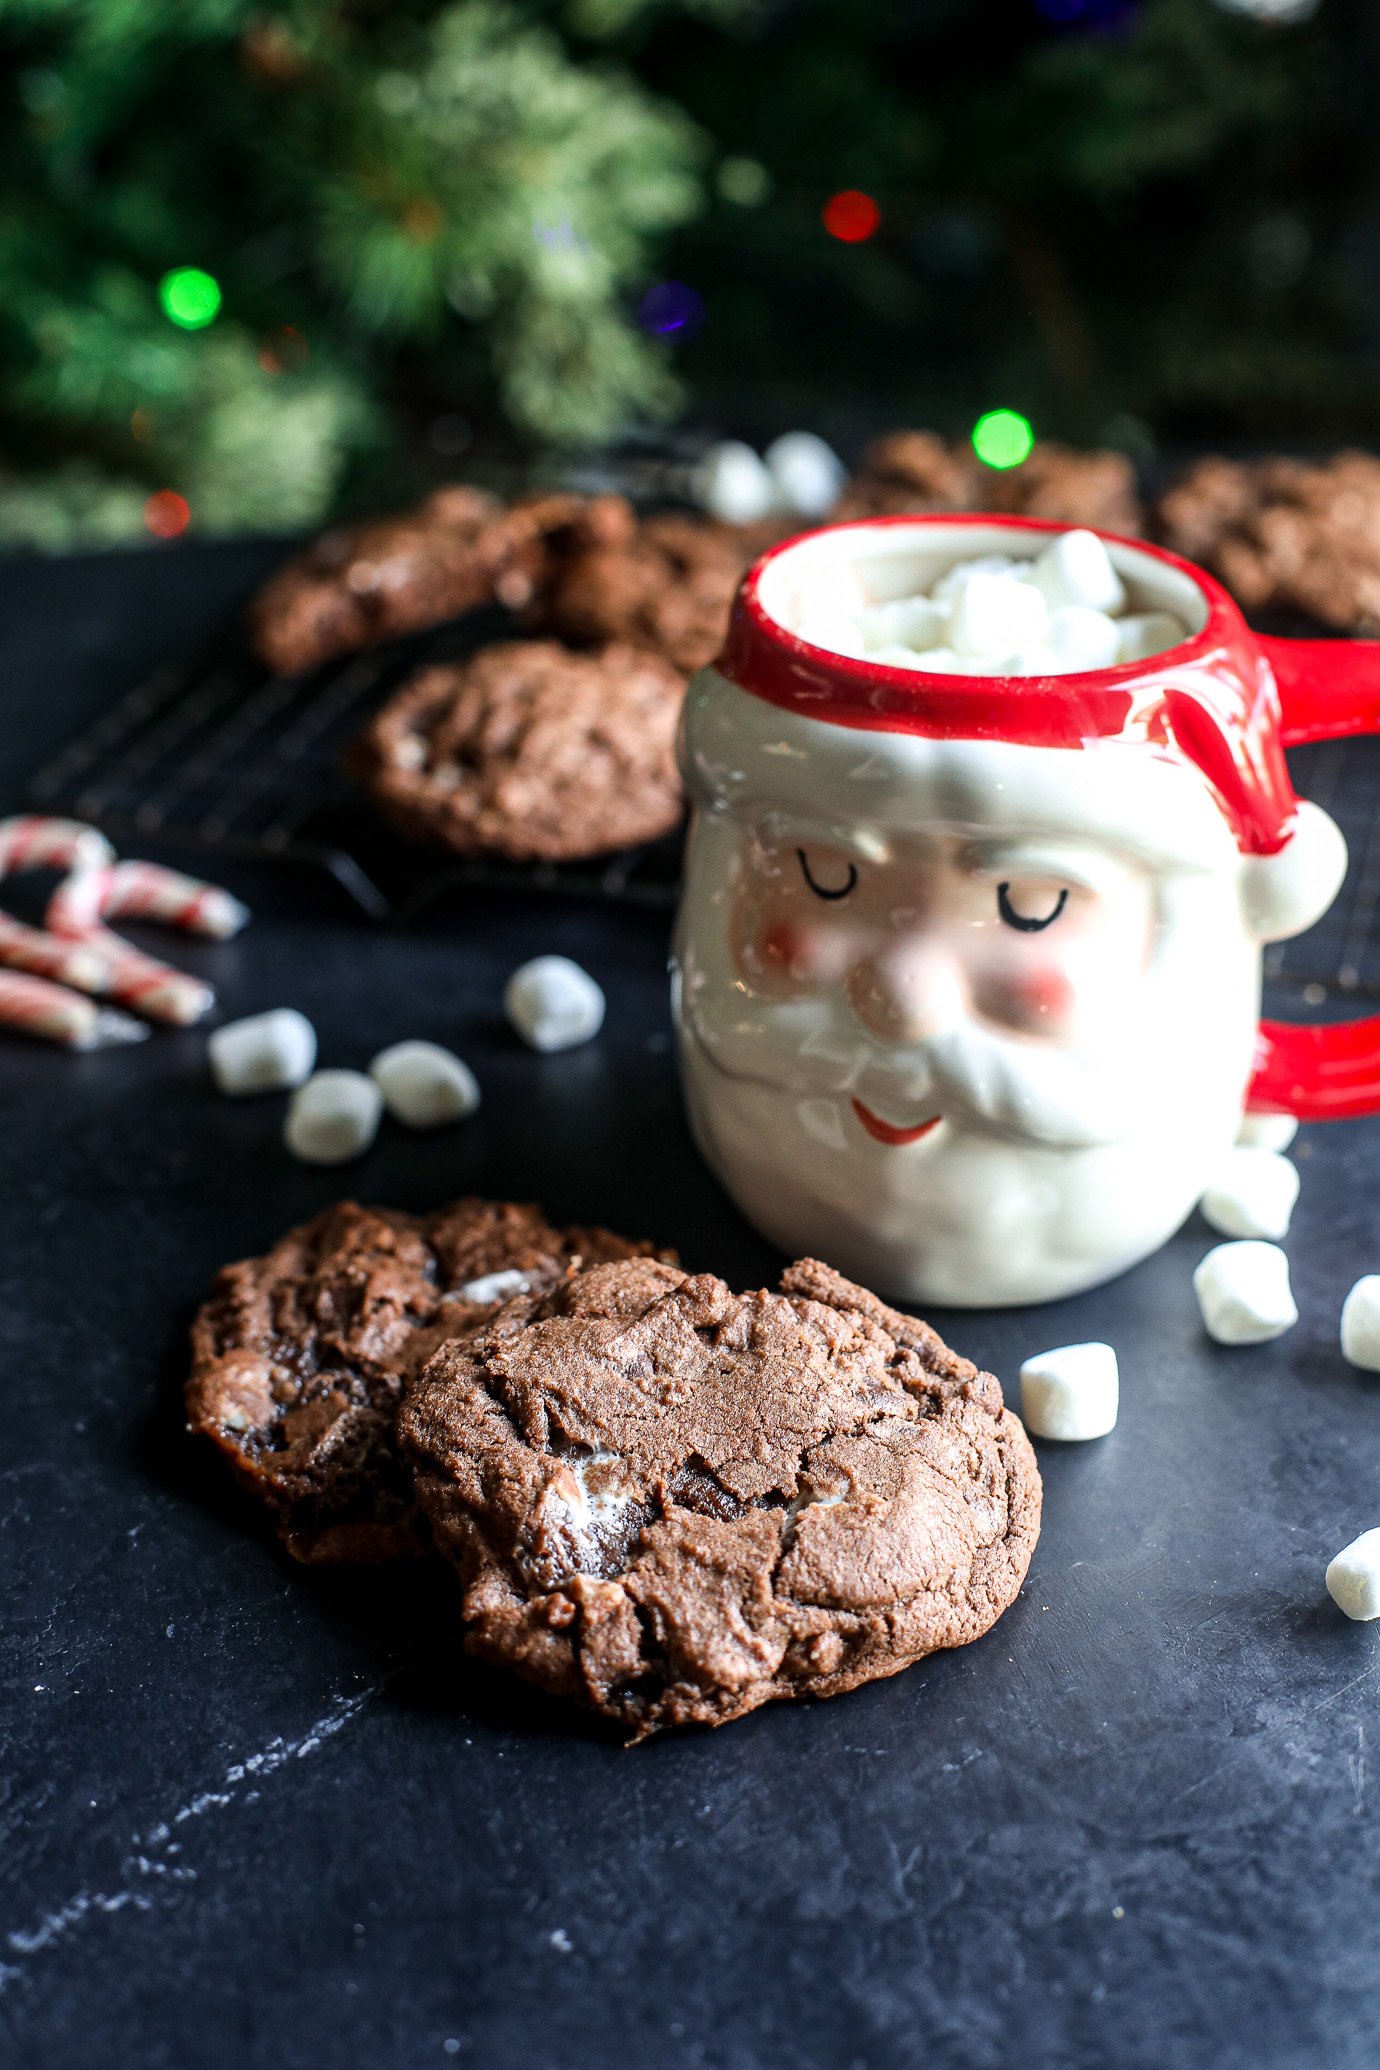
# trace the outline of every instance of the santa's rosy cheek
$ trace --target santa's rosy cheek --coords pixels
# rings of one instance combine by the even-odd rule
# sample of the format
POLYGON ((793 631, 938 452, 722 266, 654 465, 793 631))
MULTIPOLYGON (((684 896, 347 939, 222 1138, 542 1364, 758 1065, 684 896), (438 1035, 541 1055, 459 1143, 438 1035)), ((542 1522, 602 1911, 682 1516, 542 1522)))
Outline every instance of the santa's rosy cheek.
POLYGON ((977 991, 980 1009, 994 1019, 1035 1032, 1065 1028, 1073 1016, 1077 1001, 1077 988, 1068 973, 1056 965, 1039 965, 994 976, 977 991))
POLYGON ((805 925, 792 919, 778 918, 764 924, 757 937, 756 949, 759 966, 765 975, 806 984, 826 984, 836 981, 848 961, 846 949, 828 928, 805 925))

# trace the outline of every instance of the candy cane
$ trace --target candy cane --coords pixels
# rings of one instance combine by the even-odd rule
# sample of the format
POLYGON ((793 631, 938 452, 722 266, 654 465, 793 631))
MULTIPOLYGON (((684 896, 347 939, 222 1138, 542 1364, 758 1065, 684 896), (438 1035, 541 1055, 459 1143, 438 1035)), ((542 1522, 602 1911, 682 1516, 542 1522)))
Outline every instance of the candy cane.
POLYGON ((115 852, 103 834, 87 824, 55 817, 34 815, 0 819, 0 878, 27 869, 49 867, 65 871, 113 862, 115 852))
POLYGON ((81 1051, 141 1040, 149 1033, 144 1025, 126 1015, 97 1005, 92 999, 35 976, 0 969, 0 1026, 81 1051))
POLYGON ((122 918, 162 922, 212 939, 225 940, 237 934, 250 918, 249 909, 225 890, 159 865, 127 860, 107 869, 99 916, 107 920, 122 918))
POLYGON ((99 948, 84 942, 64 941, 51 934, 19 922, 6 913, 0 912, 0 967, 28 973, 101 997, 109 993, 113 972, 108 958, 99 948))
MULTIPOLYGON (((96 829, 79 822, 44 816, 24 816, 0 820, 0 878, 28 869, 96 867, 114 860, 110 844, 96 829)), ((92 945, 66 942, 0 912, 0 967, 22 971, 99 996, 108 993, 113 973, 108 957, 92 945)))
POLYGON ((201 1019, 215 1001, 211 986, 140 952, 103 924, 112 916, 155 918, 220 938, 238 930, 248 917, 247 908, 219 889, 150 863, 105 864, 77 869, 58 887, 47 908, 47 926, 54 935, 97 949, 111 964, 110 996, 154 1018, 184 1026, 201 1019))

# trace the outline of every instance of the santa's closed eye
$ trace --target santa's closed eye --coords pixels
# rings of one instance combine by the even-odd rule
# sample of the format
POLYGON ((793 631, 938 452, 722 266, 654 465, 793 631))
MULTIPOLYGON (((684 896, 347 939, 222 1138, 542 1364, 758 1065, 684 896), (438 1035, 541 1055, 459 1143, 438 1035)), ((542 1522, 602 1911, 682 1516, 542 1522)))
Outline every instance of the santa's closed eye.
POLYGON ((1032 888, 1013 884, 1009 881, 998 884, 997 899, 999 916, 1006 925, 1023 932, 1035 932, 1050 927, 1064 911, 1069 895, 1067 887, 1061 888, 1051 907, 1047 892, 1037 892, 1032 888))
POLYGON ((796 852, 805 881, 812 892, 821 899, 835 901, 847 897, 857 884, 858 874, 856 866, 850 862, 843 865, 838 865, 833 876, 823 875, 818 876, 813 872, 804 848, 797 848, 796 852), (836 877, 839 868, 846 872, 841 881, 836 877))

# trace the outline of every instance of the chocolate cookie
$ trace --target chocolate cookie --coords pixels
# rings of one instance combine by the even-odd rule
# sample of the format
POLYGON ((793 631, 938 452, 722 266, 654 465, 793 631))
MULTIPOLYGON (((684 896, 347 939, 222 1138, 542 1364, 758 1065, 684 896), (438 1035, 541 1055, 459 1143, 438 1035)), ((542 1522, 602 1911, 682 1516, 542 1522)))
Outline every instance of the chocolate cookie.
POLYGON ((528 617, 533 629, 579 645, 597 645, 612 640, 631 643, 663 657, 686 677, 715 658, 724 641, 733 596, 745 570, 764 548, 793 527, 772 523, 742 527, 684 514, 666 513, 641 519, 621 497, 593 498, 568 525, 551 533, 545 577, 537 591, 528 617))
POLYGON ((293 675, 386 638, 431 626, 479 605, 498 601, 516 609, 528 604, 541 579, 548 535, 572 519, 584 499, 559 495, 529 498, 509 508, 481 490, 458 485, 437 491, 413 511, 326 533, 274 574, 249 608, 250 637, 257 653, 276 673, 293 675))
POLYGON ((193 1365, 185 1391, 188 1426, 221 1448, 242 1484, 269 1508, 288 1549, 302 1561, 378 1560, 423 1549, 410 1476, 395 1447, 395 1417, 406 1384, 442 1340, 488 1326, 518 1290, 549 1291, 578 1260, 599 1261, 644 1255, 650 1249, 597 1229, 552 1229, 537 1208, 467 1198, 425 1217, 343 1203, 286 1234, 264 1257, 225 1266, 193 1326, 193 1365))
POLYGON ((878 439, 866 450, 861 468, 846 487, 833 517, 840 519, 892 514, 976 511, 1034 516, 1057 522, 1135 534, 1141 531, 1143 516, 1133 466, 1123 454, 1108 450, 1077 451, 1053 442, 1039 442, 1024 463, 999 471, 981 464, 968 441, 946 441, 929 432, 902 431, 878 439))
POLYGON ((429 667, 405 685, 375 717, 350 753, 349 766, 387 816, 409 836, 463 853, 488 852, 519 859, 564 859, 593 855, 659 837, 679 823, 684 803, 673 751, 685 680, 666 660, 623 643, 579 654, 550 641, 492 645, 461 664, 429 667))
POLYGON ((1246 611, 1295 611, 1342 631, 1380 633, 1380 458, 1350 450, 1319 466, 1279 457, 1244 463, 1211 458, 1199 462, 1161 498, 1156 512, 1157 530, 1165 544, 1216 572, 1246 611))
POLYGON ((1038 1533, 1042 1491, 1032 1449, 995 1380, 949 1350, 932 1330, 811 1260, 790 1267, 779 1291, 735 1295, 720 1281, 648 1260, 588 1268, 542 1297, 516 1300, 491 1329, 442 1346, 409 1393, 399 1431, 436 1544, 459 1568, 469 1650, 645 1734, 671 1724, 724 1722, 774 1698, 835 1695, 985 1633, 1019 1592, 1038 1533))

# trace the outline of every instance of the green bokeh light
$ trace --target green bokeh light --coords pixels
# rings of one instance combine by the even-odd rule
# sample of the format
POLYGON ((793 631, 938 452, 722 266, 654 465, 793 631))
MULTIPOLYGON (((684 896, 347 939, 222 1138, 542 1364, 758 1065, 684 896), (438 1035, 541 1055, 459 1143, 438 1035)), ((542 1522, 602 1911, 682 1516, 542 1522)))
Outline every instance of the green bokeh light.
POLYGON ((181 267, 164 274, 159 286, 160 305, 167 318, 178 327, 189 330, 201 329, 213 322, 221 307, 222 296, 219 284, 209 273, 197 267, 181 267))
POLYGON ((979 459, 986 465, 996 469, 1005 469, 1018 465, 1028 457, 1035 443, 1035 435, 1029 420, 1014 410, 998 409, 986 413, 978 420, 971 434, 973 447, 979 459))

